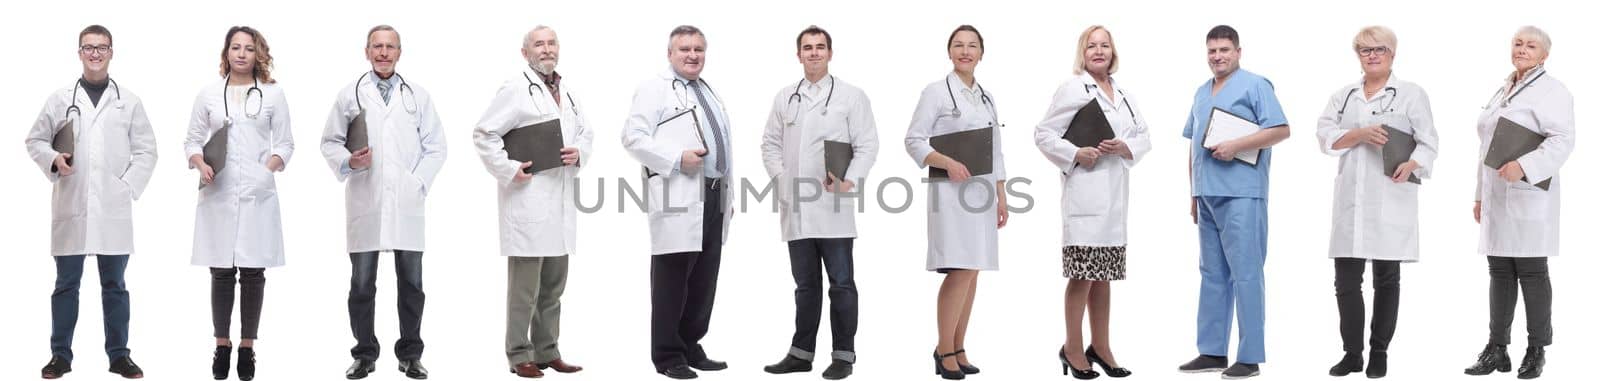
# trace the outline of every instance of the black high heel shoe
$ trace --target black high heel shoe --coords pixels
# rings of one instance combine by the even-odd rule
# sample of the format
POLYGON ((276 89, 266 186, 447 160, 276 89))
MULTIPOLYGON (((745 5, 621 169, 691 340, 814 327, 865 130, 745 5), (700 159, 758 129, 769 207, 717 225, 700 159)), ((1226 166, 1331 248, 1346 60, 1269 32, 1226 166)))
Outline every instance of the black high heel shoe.
POLYGON ((231 346, 218 345, 215 349, 213 357, 212 371, 214 380, 224 380, 228 378, 232 350, 231 346))
POLYGON ((240 381, 252 381, 256 373, 255 354, 253 347, 245 347, 241 346, 238 350, 237 372, 237 376, 240 381))
POLYGON ((1092 345, 1086 348, 1085 355, 1086 357, 1091 364, 1097 364, 1104 370, 1106 375, 1115 378, 1120 378, 1129 376, 1133 373, 1126 368, 1118 367, 1112 367, 1102 358, 1096 353, 1092 345))
POLYGON ((933 354, 935 374, 946 380, 962 380, 965 376, 961 369, 947 369, 942 366, 942 361, 944 358, 953 357, 959 354, 958 352, 954 352, 946 354, 939 354, 936 350, 933 354))
POLYGON ((1070 362, 1063 347, 1058 350, 1058 357, 1063 369, 1063 375, 1070 375, 1077 379, 1085 380, 1097 378, 1100 374, 1093 370, 1093 365, 1092 361, 1087 369, 1078 369, 1071 365, 1070 362))
MULTIPOLYGON (((958 359, 957 364, 962 373, 967 374, 977 374, 981 371, 978 367, 968 364, 961 364, 958 359)), ((964 349, 958 349, 950 354, 952 356, 961 354, 966 352, 964 349)))

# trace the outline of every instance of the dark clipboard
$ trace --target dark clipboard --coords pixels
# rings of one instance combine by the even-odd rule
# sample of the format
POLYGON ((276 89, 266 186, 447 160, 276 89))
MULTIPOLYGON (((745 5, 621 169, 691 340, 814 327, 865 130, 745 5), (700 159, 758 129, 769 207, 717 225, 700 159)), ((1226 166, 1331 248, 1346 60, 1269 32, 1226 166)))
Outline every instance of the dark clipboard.
POLYGON ((512 129, 502 136, 504 150, 508 153, 508 159, 518 162, 532 162, 532 165, 522 171, 530 174, 562 166, 561 151, 564 145, 564 141, 559 118, 512 129))
POLYGON ((352 121, 350 121, 347 126, 345 146, 349 152, 353 153, 369 146, 368 129, 365 110, 361 109, 352 121))
POLYGON ((845 175, 853 159, 854 148, 851 143, 829 140, 824 140, 824 159, 825 169, 827 174, 842 181, 848 180, 845 175))
MULTIPOLYGON (((1102 141, 1115 139, 1116 135, 1098 100, 1092 99, 1084 107, 1080 108, 1070 122, 1061 138, 1066 140, 1073 145, 1082 148, 1096 148, 1102 141)), ((1078 165, 1074 161, 1074 166, 1078 165)))
MULTIPOLYGON (((1388 136, 1388 141, 1382 147, 1383 175, 1391 178, 1400 165, 1409 161, 1416 148, 1417 143, 1413 135, 1387 125, 1382 125, 1388 136)), ((1420 185, 1422 181, 1413 172, 1407 181, 1420 185)))
MULTIPOLYGON (((51 145, 53 150, 59 153, 75 155, 76 138, 74 126, 74 121, 69 118, 53 137, 51 145)), ((65 161, 68 166, 73 166, 73 158, 69 156, 65 161)), ((54 171, 54 166, 51 170, 54 171)))
MULTIPOLYGON (((1490 168, 1497 170, 1506 163, 1513 161, 1537 149, 1546 140, 1545 136, 1501 116, 1497 122, 1483 163, 1490 168)), ((1549 191, 1551 179, 1547 179, 1534 185, 1543 190, 1549 191)), ((1525 177, 1521 180, 1525 182, 1529 180, 1525 177)))
MULTIPOLYGON (((220 176, 226 164, 228 140, 228 133, 231 128, 231 123, 225 123, 222 128, 214 132, 204 145, 202 152, 202 157, 205 164, 213 169, 213 173, 212 182, 215 183, 220 176)), ((207 186, 203 181, 198 187, 203 188, 207 186)))
MULTIPOLYGON (((972 176, 978 176, 990 174, 993 170, 993 159, 994 127, 986 127, 931 137, 930 144, 934 151, 949 157, 964 165, 972 176)), ((946 170, 930 166, 928 177, 932 179, 948 179, 949 175, 946 170)))

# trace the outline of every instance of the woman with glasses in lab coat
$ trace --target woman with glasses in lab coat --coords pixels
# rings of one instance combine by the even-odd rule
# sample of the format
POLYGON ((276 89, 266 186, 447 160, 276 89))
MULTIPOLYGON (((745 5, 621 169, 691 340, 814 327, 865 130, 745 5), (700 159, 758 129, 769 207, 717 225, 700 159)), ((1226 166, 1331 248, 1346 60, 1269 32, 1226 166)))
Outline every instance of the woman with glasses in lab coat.
POLYGON ((976 292, 978 271, 998 270, 998 229, 1006 225, 1008 215, 1004 190, 1005 173, 999 133, 1000 126, 993 99, 975 79, 974 71, 984 52, 983 40, 977 29, 963 24, 952 33, 946 45, 948 56, 954 67, 953 71, 941 80, 931 83, 922 91, 905 139, 906 150, 920 167, 932 167, 945 171, 949 178, 935 179, 928 184, 929 193, 927 269, 946 274, 937 298, 938 343, 934 355, 935 371, 945 379, 963 379, 965 375, 980 372, 965 357, 964 338, 976 292), (992 173, 973 175, 969 168, 976 163, 964 163, 936 150, 931 143, 934 137, 954 133, 988 128, 992 135, 992 173))
POLYGON ((1117 71, 1119 58, 1110 32, 1101 25, 1088 27, 1080 36, 1073 71, 1077 76, 1058 86, 1044 119, 1035 129, 1035 142, 1041 152, 1061 171, 1062 193, 1062 274, 1069 279, 1065 293, 1067 336, 1065 345, 1058 350, 1058 357, 1064 368, 1063 372, 1083 380, 1098 377, 1092 366, 1098 363, 1109 377, 1127 377, 1132 372, 1118 366, 1111 352, 1109 337, 1111 281, 1125 279, 1129 179, 1130 168, 1152 149, 1144 119, 1124 90, 1111 76, 1117 71), (1116 137, 1100 141, 1094 146, 1080 147, 1063 138, 1072 121, 1082 112, 1100 110, 1116 137), (1094 342, 1085 349, 1082 337, 1082 324, 1087 308, 1094 342), (1100 108, 1085 110, 1092 102, 1100 108))
POLYGON ((241 330, 238 365, 238 379, 247 381, 253 378, 255 370, 253 343, 257 336, 263 300, 266 268, 284 265, 281 219, 274 175, 283 169, 294 150, 285 95, 272 76, 272 55, 263 34, 253 28, 238 25, 227 32, 221 54, 221 80, 204 87, 196 98, 186 140, 184 145, 190 167, 198 171, 201 185, 196 213, 192 265, 209 267, 211 272, 212 313, 216 345, 212 366, 213 378, 227 378, 231 345, 229 330, 233 310, 235 275, 238 274, 241 330), (205 157, 221 145, 207 145, 215 139, 224 139, 225 156, 217 163, 205 157))
POLYGON ((1473 365, 1465 370, 1466 374, 1477 375, 1511 371, 1511 361, 1507 351, 1519 288, 1523 297, 1528 337, 1526 353, 1518 370, 1518 377, 1524 379, 1540 377, 1545 361, 1544 347, 1552 343, 1551 317, 1552 291, 1549 275, 1548 258, 1556 255, 1559 247, 1559 222, 1562 179, 1557 174, 1575 146, 1574 100, 1565 85, 1547 72, 1544 64, 1550 53, 1551 38, 1537 27, 1527 26, 1520 29, 1512 38, 1510 58, 1515 69, 1485 106, 1478 120, 1479 148, 1477 189, 1473 212, 1480 227, 1479 252, 1487 256, 1490 278, 1490 340, 1473 365), (1498 127, 1504 124, 1508 128, 1526 128, 1544 137, 1537 148, 1496 168, 1484 165, 1498 127))
POLYGON ((1365 308, 1361 287, 1367 262, 1371 263, 1374 289, 1371 343, 1364 370, 1369 379, 1386 376, 1388 345, 1395 331, 1400 293, 1400 264, 1419 260, 1418 189, 1421 179, 1429 178, 1438 150, 1438 135, 1434 128, 1429 98, 1420 86, 1396 78, 1391 70, 1399 45, 1394 31, 1379 25, 1362 28, 1352 41, 1352 50, 1364 73, 1360 81, 1335 90, 1318 121, 1317 137, 1321 151, 1340 160, 1335 179, 1332 230, 1328 255, 1334 259, 1336 295, 1344 357, 1329 370, 1333 377, 1363 371, 1365 308), (1385 156, 1386 144, 1398 144, 1414 143, 1408 156, 1385 156))

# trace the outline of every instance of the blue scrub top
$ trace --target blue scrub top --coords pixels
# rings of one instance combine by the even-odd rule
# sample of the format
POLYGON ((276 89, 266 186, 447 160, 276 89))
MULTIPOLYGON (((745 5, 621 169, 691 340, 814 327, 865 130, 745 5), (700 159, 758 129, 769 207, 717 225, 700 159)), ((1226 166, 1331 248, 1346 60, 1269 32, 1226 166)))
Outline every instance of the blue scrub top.
POLYGON ((1271 161, 1271 148, 1264 148, 1255 166, 1238 160, 1223 162, 1213 158, 1210 150, 1203 147, 1205 132, 1213 107, 1221 108, 1266 128, 1287 127, 1287 120, 1269 80, 1240 68, 1228 78, 1221 90, 1214 97, 1211 92, 1215 78, 1206 81, 1195 93, 1193 105, 1182 135, 1191 140, 1192 176, 1192 196, 1215 196, 1228 197, 1267 198, 1268 188, 1268 177, 1271 161))

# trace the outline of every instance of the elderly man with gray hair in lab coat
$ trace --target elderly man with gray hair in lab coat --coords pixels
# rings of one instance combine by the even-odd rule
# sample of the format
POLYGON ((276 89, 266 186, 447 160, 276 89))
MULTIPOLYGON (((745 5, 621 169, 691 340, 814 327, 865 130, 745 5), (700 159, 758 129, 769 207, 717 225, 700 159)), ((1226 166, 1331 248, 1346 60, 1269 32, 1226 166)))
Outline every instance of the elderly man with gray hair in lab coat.
POLYGON ((544 368, 567 374, 580 371, 582 367, 564 361, 558 347, 562 295, 566 286, 570 255, 576 251, 577 207, 575 195, 577 175, 591 152, 593 134, 570 87, 556 71, 560 45, 555 30, 540 24, 524 35, 521 52, 528 65, 503 83, 474 130, 474 143, 486 169, 498 182, 500 253, 508 258, 505 350, 511 372, 526 378, 542 377, 544 368), (534 162, 510 159, 505 138, 512 130, 558 119, 561 135, 560 166, 537 171, 530 170, 534 162))

